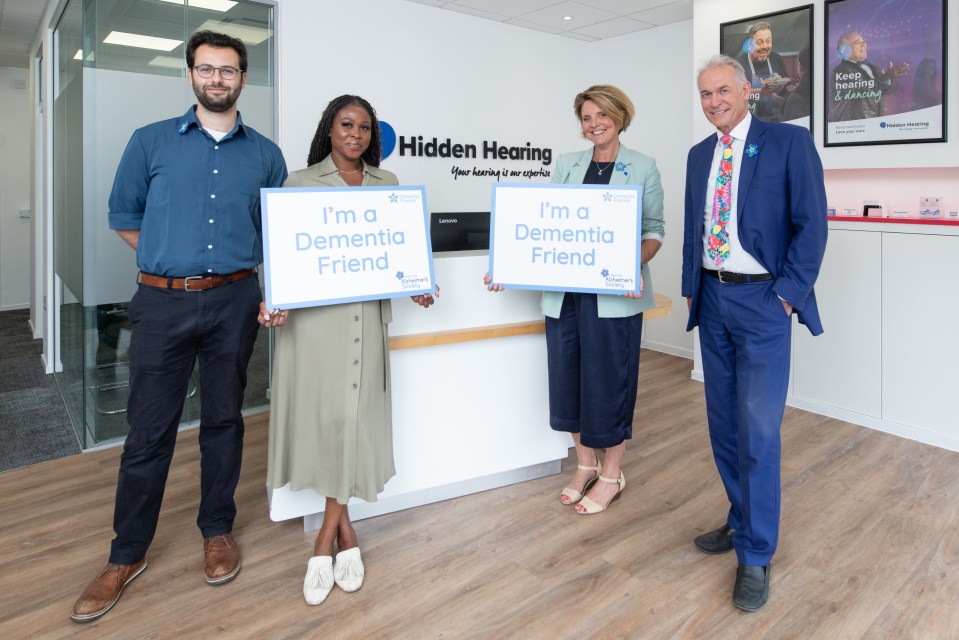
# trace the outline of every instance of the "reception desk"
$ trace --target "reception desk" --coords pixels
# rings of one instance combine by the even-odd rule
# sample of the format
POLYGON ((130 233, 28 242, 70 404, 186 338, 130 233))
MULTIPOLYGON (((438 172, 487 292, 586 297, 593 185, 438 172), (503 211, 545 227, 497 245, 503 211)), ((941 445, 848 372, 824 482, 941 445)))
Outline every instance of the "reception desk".
MULTIPOLYGON (((436 254, 435 277, 441 289, 438 302, 427 310, 402 297, 393 301, 394 321, 390 324, 394 451, 397 473, 373 504, 354 499, 349 505, 352 519, 361 519, 557 473, 573 442, 568 434, 551 431, 548 425, 547 364, 538 292, 526 291, 488 292, 481 281, 489 263, 485 252, 436 254)), ((303 516, 306 531, 319 528, 326 499, 311 490, 293 492, 287 487, 270 492, 270 517, 276 521, 303 516)))
MULTIPOLYGON (((403 298, 394 300, 390 333, 394 450, 397 473, 374 503, 350 501, 351 519, 361 519, 558 473, 572 443, 569 434, 552 431, 548 423, 547 360, 539 292, 511 290, 493 294, 481 283, 489 261, 485 251, 466 254, 438 254, 435 260, 435 277, 441 289, 438 303, 426 310, 403 298)), ((326 499, 312 490, 291 491, 288 487, 269 491, 270 515, 274 522, 303 516, 305 530, 319 529, 326 499)), ((644 315, 649 319, 670 313, 672 304, 668 296, 656 295, 657 307, 644 315)))

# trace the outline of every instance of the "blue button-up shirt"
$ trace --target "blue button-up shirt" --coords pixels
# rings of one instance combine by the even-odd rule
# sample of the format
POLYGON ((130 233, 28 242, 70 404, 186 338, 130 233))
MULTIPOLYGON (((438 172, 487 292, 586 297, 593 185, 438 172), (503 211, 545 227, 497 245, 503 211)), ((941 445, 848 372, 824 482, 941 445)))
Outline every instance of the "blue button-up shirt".
POLYGON ((177 277, 210 274, 227 274, 254 267, 262 262, 260 188, 281 187, 287 176, 287 169, 281 151, 274 143, 243 123, 239 115, 233 129, 219 143, 202 129, 192 106, 182 117, 151 124, 135 131, 122 156, 109 200, 109 225, 112 230, 140 230, 137 252, 137 265, 141 271, 157 275, 177 277))

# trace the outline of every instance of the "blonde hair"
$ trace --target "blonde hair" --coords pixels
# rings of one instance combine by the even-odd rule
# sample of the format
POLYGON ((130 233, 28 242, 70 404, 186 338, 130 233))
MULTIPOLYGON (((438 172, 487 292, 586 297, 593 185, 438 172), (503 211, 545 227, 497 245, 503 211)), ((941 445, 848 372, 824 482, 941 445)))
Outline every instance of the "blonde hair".
POLYGON ((581 119, 583 104, 587 101, 592 101, 612 119, 621 132, 625 132, 635 115, 635 107, 627 95, 620 89, 612 85, 595 85, 576 95, 574 102, 574 108, 577 118, 581 119))

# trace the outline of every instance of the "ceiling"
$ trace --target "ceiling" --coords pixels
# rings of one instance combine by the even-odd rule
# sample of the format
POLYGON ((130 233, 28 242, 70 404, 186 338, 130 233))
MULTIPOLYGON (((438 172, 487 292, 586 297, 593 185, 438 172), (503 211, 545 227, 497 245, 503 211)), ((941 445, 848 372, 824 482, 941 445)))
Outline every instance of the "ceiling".
MULTIPOLYGON (((692 18, 693 0, 500 0, 408 0, 421 4, 585 41, 593 41, 622 35, 692 18)), ((0 0, 0 66, 29 68, 30 49, 40 25, 47 3, 42 0, 0 0)))
POLYGON ((610 38, 693 18, 693 0, 451 0, 409 0, 409 1, 571 38, 588 41, 610 38))
POLYGON ((46 2, 42 0, 0 0, 0 66, 15 67, 29 67, 30 53, 30 47, 39 28, 41 18, 46 8, 46 2))

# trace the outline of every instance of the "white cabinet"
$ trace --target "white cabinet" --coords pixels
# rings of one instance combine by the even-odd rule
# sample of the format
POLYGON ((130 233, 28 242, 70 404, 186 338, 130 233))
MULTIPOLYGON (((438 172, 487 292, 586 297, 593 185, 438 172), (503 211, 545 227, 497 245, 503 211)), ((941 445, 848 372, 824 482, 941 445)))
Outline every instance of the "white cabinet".
POLYGON ((882 275, 883 299, 882 365, 882 419, 931 432, 929 436, 943 436, 959 444, 959 417, 955 409, 959 383, 959 236, 883 233, 883 260, 882 275))
POLYGON ((874 418, 882 417, 882 355, 879 347, 883 331, 881 270, 882 260, 882 232, 830 230, 824 262, 815 287, 824 333, 814 338, 803 325, 794 324, 793 339, 793 370, 792 393, 798 399, 810 400, 874 418))
POLYGON ((815 412, 953 450, 959 450, 959 417, 953 407, 959 390, 959 332, 954 328, 959 322, 959 226, 896 223, 831 221, 826 256, 816 288, 825 334, 813 339, 801 325, 794 326, 792 379, 789 404, 815 412))

